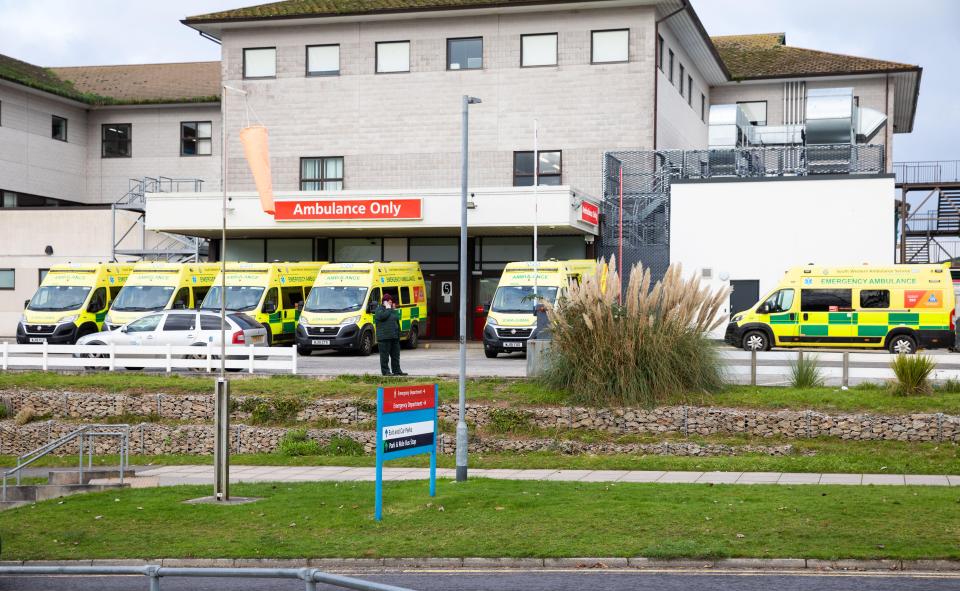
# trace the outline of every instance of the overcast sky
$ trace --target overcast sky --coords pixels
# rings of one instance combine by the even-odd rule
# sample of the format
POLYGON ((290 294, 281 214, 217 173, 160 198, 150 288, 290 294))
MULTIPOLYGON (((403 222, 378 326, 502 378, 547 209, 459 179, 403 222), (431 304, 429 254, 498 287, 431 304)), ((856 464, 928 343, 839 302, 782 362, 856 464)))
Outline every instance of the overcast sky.
MULTIPOLYGON (((915 64, 924 67, 918 112, 913 134, 897 134, 894 154, 897 160, 960 159, 960 49, 960 0, 692 0, 710 35, 769 32, 785 32, 789 45, 915 64)), ((178 22, 184 16, 254 4, 255 0, 0 0, 0 53, 43 66, 56 66, 210 60, 219 59, 219 47, 178 22)))

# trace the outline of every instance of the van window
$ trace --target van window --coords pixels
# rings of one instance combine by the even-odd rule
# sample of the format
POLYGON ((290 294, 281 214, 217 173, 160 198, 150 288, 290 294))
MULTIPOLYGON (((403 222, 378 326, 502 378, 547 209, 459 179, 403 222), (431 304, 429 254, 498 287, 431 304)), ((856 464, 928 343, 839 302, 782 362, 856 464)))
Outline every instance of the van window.
POLYGON ((88 312, 95 313, 102 311, 106 308, 106 288, 102 287, 96 289, 91 297, 87 310, 88 312))
POLYGON ((410 292, 410 288, 406 286, 400 288, 401 305, 409 305, 413 303, 411 299, 410 292))
POLYGON ((172 309, 189 309, 189 288, 183 286, 177 293, 172 303, 172 309))
POLYGON ((198 308, 206 296, 210 288, 208 287, 193 287, 193 296, 194 306, 198 308))
POLYGON ((285 287, 281 289, 283 304, 284 309, 297 309, 301 308, 304 300, 302 287, 298 286, 296 287, 285 287))
POLYGON ((278 289, 275 287, 269 289, 263 303, 262 309, 266 309, 272 302, 274 310, 279 308, 279 302, 278 289))
POLYGON ((187 331, 194 330, 196 323, 196 314, 169 314, 164 323, 162 331, 187 331))
POLYGON ((115 300, 122 288, 121 286, 111 286, 109 289, 110 300, 111 302, 115 300))
POLYGON ((399 287, 383 287, 381 292, 385 295, 390 295, 392 298, 395 304, 400 305, 399 294, 399 287))
POLYGON ((764 303, 767 307, 769 313, 780 313, 788 311, 792 308, 794 297, 794 289, 782 289, 772 294, 764 303))
POLYGON ((889 308, 890 300, 890 294, 889 290, 861 290, 860 295, 860 308, 889 308))
POLYGON ((852 309, 852 290, 848 289, 841 289, 837 290, 827 289, 803 289, 801 292, 801 311, 806 312, 827 312, 848 311, 852 309))

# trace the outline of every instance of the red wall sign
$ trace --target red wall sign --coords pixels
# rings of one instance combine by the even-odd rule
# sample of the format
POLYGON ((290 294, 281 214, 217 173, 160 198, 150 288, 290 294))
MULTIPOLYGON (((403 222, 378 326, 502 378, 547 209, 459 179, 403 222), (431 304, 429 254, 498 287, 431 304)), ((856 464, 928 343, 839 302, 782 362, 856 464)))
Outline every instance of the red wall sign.
POLYGON ((381 199, 322 199, 275 201, 275 220, 286 221, 300 221, 325 220, 336 221, 359 220, 415 220, 422 219, 422 198, 408 198, 400 199, 385 198, 381 199))
POLYGON ((589 224, 597 226, 599 225, 599 207, 586 201, 581 201, 581 220, 589 224))
POLYGON ((384 404, 383 413, 403 412, 415 410, 430 409, 435 407, 435 385, 424 385, 393 387, 383 387, 383 400, 384 404))

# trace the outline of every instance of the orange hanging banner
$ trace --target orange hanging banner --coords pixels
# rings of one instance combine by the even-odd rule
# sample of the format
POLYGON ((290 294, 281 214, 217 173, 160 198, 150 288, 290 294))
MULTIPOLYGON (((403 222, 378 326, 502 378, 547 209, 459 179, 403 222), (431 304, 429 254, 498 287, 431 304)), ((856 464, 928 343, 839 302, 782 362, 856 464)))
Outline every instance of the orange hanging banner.
POLYGON ((257 190, 259 194, 262 208, 265 213, 273 215, 275 210, 274 205, 274 200, 269 152, 269 140, 267 128, 261 125, 243 128, 240 132, 240 138, 248 165, 253 176, 257 190))

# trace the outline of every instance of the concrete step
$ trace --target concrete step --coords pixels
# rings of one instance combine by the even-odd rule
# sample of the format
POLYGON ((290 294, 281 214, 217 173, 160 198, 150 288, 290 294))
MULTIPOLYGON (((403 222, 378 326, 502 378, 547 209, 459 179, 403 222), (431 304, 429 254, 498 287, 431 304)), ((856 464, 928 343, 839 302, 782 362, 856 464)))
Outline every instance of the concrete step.
MULTIPOLYGON (((84 469, 81 483, 79 471, 75 470, 65 471, 61 470, 55 471, 50 471, 48 477, 48 483, 52 485, 69 485, 84 484, 88 483, 92 480, 119 477, 119 470, 101 469, 84 469)), ((124 474, 125 478, 135 476, 135 471, 127 469, 124 474)))
MULTIPOLYGON (((130 488, 151 488, 160 486, 160 479, 156 476, 136 476, 134 477, 125 477, 124 481, 124 485, 130 488)), ((115 485, 119 484, 119 477, 111 477, 91 480, 89 484, 94 485, 115 485)))
POLYGON ((11 502, 15 501, 32 502, 63 497, 78 494, 125 488, 130 487, 126 483, 122 485, 117 483, 95 484, 36 485, 8 486, 6 490, 6 501, 11 502))

